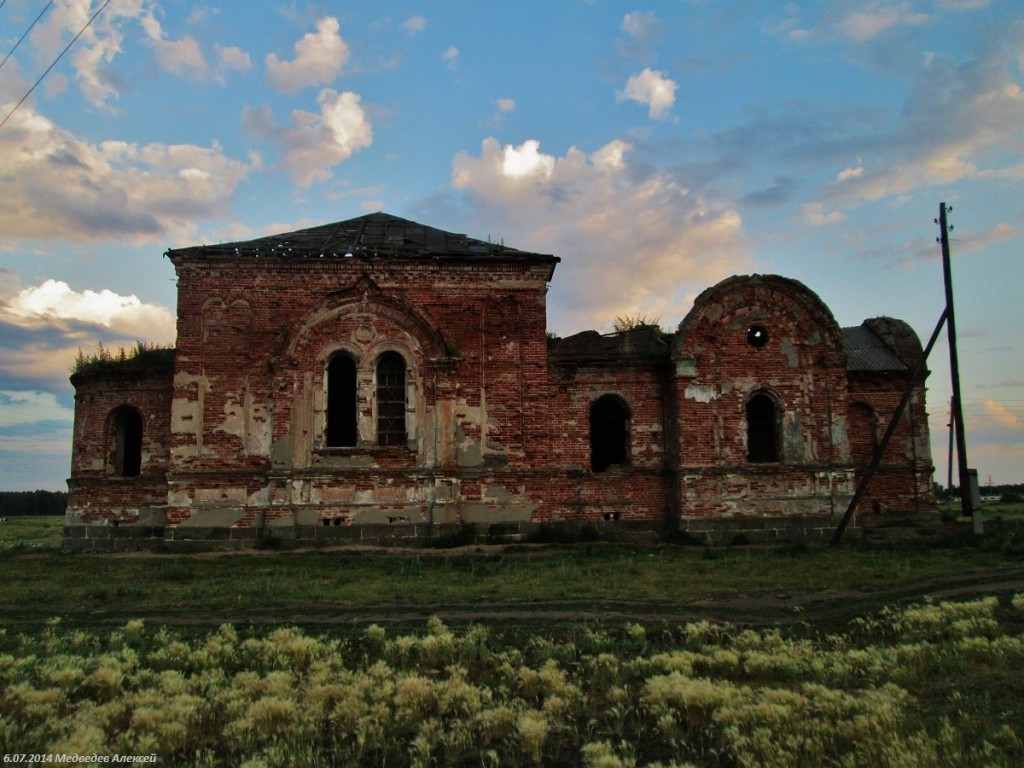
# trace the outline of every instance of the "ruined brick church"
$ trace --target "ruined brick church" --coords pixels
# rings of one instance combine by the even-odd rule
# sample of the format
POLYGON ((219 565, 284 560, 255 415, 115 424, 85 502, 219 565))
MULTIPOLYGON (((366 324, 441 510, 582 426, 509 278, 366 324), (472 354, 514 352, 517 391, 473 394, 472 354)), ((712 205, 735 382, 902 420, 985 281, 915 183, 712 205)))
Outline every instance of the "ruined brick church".
MULTIPOLYGON (((546 333, 546 293, 560 258, 485 242, 381 213, 251 241, 169 250, 178 283, 177 347, 82 369, 72 376, 77 401, 65 542, 74 549, 122 549, 162 542, 254 542, 269 536, 298 542, 403 540, 422 543, 459 531, 499 541, 566 528, 626 535, 683 536, 722 543, 827 536, 843 515, 923 353, 909 325, 886 317, 843 329, 816 294, 795 280, 773 275, 734 276, 704 291, 673 333, 647 325, 611 335, 588 331, 560 339, 546 333)), ((923 372, 911 383, 913 396, 858 508, 853 530, 902 515, 935 512, 923 372)))

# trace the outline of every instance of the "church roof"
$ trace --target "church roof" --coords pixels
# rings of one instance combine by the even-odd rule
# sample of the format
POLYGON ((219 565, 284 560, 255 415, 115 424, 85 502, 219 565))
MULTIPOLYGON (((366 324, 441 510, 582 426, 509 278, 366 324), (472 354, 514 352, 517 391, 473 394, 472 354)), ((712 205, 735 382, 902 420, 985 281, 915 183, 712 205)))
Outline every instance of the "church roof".
POLYGON ((552 268, 561 260, 553 255, 533 253, 441 230, 382 212, 378 212, 347 220, 245 241, 188 247, 168 250, 166 255, 174 259, 221 257, 257 258, 270 257, 293 259, 356 257, 462 259, 550 263, 552 268))
POLYGON ((847 369, 851 371, 878 371, 882 372, 905 371, 909 368, 885 341, 866 325, 842 328, 843 345, 847 356, 847 369))

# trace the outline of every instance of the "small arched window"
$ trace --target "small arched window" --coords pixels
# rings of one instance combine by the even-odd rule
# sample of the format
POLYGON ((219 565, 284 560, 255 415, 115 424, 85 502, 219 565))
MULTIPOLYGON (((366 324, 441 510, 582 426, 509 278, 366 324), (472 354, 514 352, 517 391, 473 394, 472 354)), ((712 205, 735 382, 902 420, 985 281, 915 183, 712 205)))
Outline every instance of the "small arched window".
POLYGON ((378 359, 376 368, 377 442, 378 446, 405 446, 407 442, 406 419, 406 366, 404 358, 396 352, 385 352, 378 359))
POLYGON ((602 472, 614 465, 624 465, 628 463, 628 426, 629 412, 624 402, 616 396, 604 395, 592 403, 590 410, 590 431, 591 467, 593 472, 602 472))
POLYGON ((779 461, 779 427, 778 410, 774 399, 764 392, 752 396, 746 405, 748 461, 752 463, 770 463, 779 461))
POLYGON ((121 406, 113 412, 111 422, 113 430, 113 456, 112 471, 115 476, 124 477, 135 477, 141 474, 143 423, 141 415, 133 406, 121 406))
POLYGON ((355 361, 348 354, 340 353, 330 358, 327 370, 327 401, 326 446, 331 447, 354 447, 357 443, 357 382, 355 361))

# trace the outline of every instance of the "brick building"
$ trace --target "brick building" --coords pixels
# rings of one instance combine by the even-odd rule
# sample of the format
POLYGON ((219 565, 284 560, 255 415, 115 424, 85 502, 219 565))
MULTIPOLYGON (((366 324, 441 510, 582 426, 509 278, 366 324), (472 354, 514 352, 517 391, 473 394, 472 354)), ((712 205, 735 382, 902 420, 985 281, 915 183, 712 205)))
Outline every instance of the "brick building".
MULTIPOLYGON (((648 325, 610 336, 588 331, 558 340, 546 333, 546 292, 559 258, 484 242, 379 213, 324 226, 245 242, 168 250, 178 281, 177 348, 75 373, 76 416, 65 540, 72 549, 112 549, 163 541, 251 541, 270 535, 286 539, 428 539, 473 525, 476 534, 495 537, 525 535, 543 525, 574 527, 591 524, 610 533, 688 534, 718 541, 827 535, 842 515, 923 351, 909 325, 885 317, 843 330, 816 294, 794 280, 768 275, 732 277, 705 291, 673 334, 648 325)), ((858 525, 935 510, 925 400, 924 373, 913 384, 913 396, 857 514, 858 525)))

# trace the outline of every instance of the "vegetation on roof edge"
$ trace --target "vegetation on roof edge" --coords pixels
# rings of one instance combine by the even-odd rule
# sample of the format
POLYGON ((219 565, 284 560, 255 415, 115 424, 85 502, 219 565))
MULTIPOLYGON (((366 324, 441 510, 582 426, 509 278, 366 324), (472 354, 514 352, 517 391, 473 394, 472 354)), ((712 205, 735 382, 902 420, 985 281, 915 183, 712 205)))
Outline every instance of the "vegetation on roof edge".
POLYGON ((102 342, 98 342, 96 351, 88 354, 79 349, 71 369, 71 375, 83 373, 129 371, 168 368, 174 364, 175 347, 137 341, 134 348, 119 347, 116 351, 105 347, 102 342))

